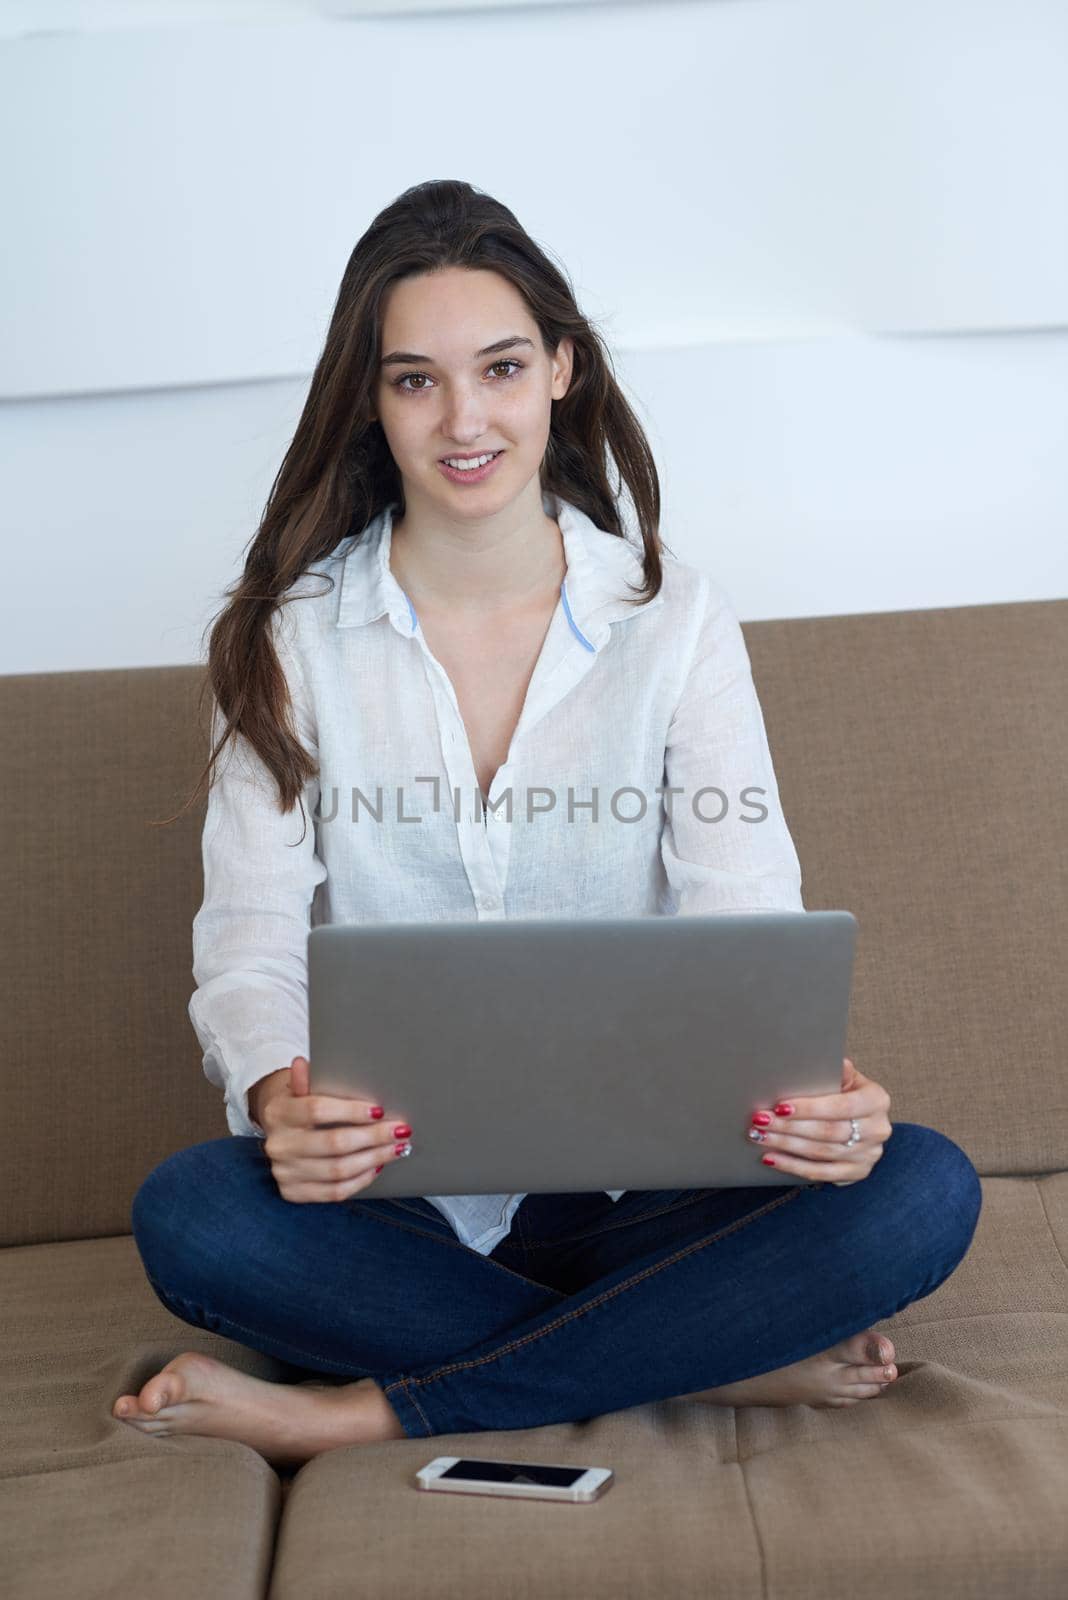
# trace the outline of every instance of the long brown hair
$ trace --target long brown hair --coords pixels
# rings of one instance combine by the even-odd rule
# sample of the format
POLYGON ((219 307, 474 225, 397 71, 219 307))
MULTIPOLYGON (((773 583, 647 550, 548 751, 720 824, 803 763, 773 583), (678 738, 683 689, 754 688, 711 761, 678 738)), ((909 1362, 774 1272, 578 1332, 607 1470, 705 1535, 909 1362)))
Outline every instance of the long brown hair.
POLYGON ((404 516, 403 484, 379 421, 368 420, 375 407, 384 296, 393 282, 447 267, 493 270, 509 280, 524 298, 550 357, 566 335, 574 341, 571 383, 565 396, 553 402, 549 437, 540 472, 542 488, 581 508, 599 528, 625 538, 617 504, 625 482, 644 546, 643 576, 634 605, 648 604, 662 585, 659 481, 649 442, 617 383, 602 337, 580 311, 569 282, 502 203, 463 181, 440 180, 413 185, 379 213, 350 254, 300 420, 275 478, 241 575, 211 626, 207 668, 197 714, 203 717, 205 695, 213 695, 224 728, 180 817, 203 791, 228 740, 243 735, 277 784, 281 813, 288 814, 318 769, 291 727, 289 691, 272 638, 273 620, 287 590, 312 564, 330 555, 347 536, 360 533, 392 501, 404 516), (609 455, 619 473, 615 490, 608 481, 609 455))

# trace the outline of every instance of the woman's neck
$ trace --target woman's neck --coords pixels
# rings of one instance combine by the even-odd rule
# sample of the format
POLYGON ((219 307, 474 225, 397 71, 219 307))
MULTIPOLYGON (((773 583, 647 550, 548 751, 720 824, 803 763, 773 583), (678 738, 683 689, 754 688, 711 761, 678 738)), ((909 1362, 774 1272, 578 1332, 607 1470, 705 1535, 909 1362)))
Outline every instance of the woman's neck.
POLYGON ((392 524, 389 568, 415 608, 489 615, 524 607, 540 599, 550 590, 556 594, 566 574, 566 556, 559 524, 542 512, 534 527, 517 527, 513 532, 487 537, 477 530, 445 532, 423 536, 403 522, 392 524))

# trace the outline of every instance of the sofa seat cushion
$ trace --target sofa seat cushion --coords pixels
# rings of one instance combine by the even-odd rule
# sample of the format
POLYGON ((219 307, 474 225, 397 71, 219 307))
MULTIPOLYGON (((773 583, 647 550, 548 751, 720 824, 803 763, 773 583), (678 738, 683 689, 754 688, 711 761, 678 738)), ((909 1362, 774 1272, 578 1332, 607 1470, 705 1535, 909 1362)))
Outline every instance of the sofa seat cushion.
POLYGON ((164 1364, 185 1349, 204 1351, 269 1381, 280 1377, 278 1362, 175 1319, 147 1284, 132 1235, 0 1249, 0 1585, 0 1590, 21 1600, 152 1596, 152 1600, 258 1600, 267 1592, 281 1497, 278 1475, 255 1450, 240 1443, 201 1437, 151 1437, 113 1417, 110 1409, 121 1392, 135 1392, 164 1364))
POLYGON ((182 1441, 150 1461, 143 1455, 112 1456, 93 1465, 64 1466, 0 1479, 0 1562, 4 1575, 0 1588, 10 1600, 56 1600, 63 1595, 82 1600, 191 1600, 259 1600, 267 1593, 276 1520, 277 1488, 253 1464, 219 1452, 213 1457, 189 1448, 191 1441, 182 1441))
POLYGON ((692 1395, 634 1407, 579 1423, 513 1431, 453 1434, 331 1451, 301 1467, 288 1488, 275 1559, 271 1600, 343 1600, 380 1595, 402 1581, 407 1600, 509 1600, 544 1595, 579 1600, 670 1594, 673 1600, 706 1600, 710 1592, 763 1600, 795 1600, 847 1594, 854 1600, 967 1594, 996 1600, 1064 1600, 1068 1575, 1068 1173, 1038 1178, 985 1178, 983 1210, 969 1254, 938 1290, 876 1326, 895 1341, 900 1377, 882 1395, 847 1408, 723 1408, 692 1395), (415 1488, 413 1473, 438 1454, 612 1466, 617 1481, 600 1500, 586 1506, 429 1494, 415 1488))

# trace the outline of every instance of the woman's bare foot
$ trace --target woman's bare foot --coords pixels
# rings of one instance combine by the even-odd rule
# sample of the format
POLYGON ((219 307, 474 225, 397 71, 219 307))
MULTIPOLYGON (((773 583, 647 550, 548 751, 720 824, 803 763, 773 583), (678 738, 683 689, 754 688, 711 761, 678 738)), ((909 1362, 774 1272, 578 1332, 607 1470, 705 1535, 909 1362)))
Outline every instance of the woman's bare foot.
POLYGON ((710 1403, 737 1406, 785 1406, 802 1404, 817 1408, 850 1406, 879 1393, 897 1376, 892 1340, 869 1330, 850 1337, 824 1352, 785 1367, 738 1382, 702 1392, 702 1398, 710 1403))
POLYGON ((194 1351, 178 1355, 144 1384, 138 1395, 122 1394, 113 1405, 112 1415, 146 1433, 161 1435, 194 1434, 236 1440, 250 1445, 276 1467, 297 1466, 323 1452, 338 1447, 407 1437, 394 1411, 373 1378, 335 1386, 306 1383, 295 1385, 271 1383, 234 1370, 215 1358, 194 1351))

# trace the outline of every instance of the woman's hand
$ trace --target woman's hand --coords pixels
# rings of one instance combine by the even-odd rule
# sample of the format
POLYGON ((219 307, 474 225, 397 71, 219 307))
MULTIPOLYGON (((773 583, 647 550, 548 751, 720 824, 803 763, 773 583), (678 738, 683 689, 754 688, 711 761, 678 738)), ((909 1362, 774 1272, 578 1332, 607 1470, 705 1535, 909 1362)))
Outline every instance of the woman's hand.
POLYGON ((370 1102, 309 1093, 310 1063, 300 1055, 293 1059, 288 1085, 274 1091, 261 1108, 260 1122, 267 1135, 263 1143, 280 1195, 291 1202, 340 1202, 367 1188, 385 1163, 403 1158, 411 1153, 410 1127, 391 1118, 372 1118, 370 1102))
POLYGON ((779 1104, 792 1108, 789 1115, 778 1114, 779 1110, 755 1113, 753 1126, 766 1136, 759 1142, 774 1153, 775 1168, 812 1180, 845 1186, 867 1177, 883 1153, 883 1146, 893 1130, 888 1115, 890 1096, 883 1087, 858 1072, 850 1058, 843 1059, 842 1093, 815 1097, 795 1097, 779 1104), (857 1120, 861 1141, 847 1150, 842 1148, 851 1136, 850 1118, 857 1120), (770 1119, 766 1123, 756 1124, 756 1115, 770 1119))

